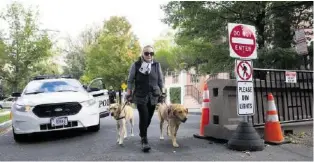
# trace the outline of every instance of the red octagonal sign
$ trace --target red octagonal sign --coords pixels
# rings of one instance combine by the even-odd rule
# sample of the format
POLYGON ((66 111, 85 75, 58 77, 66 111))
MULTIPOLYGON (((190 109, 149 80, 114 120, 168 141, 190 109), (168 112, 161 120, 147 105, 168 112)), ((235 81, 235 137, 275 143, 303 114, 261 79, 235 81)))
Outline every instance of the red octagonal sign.
POLYGON ((256 41, 255 34, 247 27, 243 25, 235 25, 237 26, 233 27, 230 33, 229 37, 229 41, 230 45, 235 53, 239 56, 238 57, 244 58, 248 58, 252 56, 256 49, 256 41))

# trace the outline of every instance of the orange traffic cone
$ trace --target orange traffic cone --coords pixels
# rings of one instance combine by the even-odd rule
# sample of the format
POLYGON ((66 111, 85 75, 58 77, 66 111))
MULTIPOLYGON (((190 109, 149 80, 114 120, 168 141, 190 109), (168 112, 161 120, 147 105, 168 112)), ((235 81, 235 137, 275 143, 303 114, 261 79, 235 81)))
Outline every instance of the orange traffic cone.
POLYGON ((204 136, 204 127, 209 124, 209 116, 210 112, 209 103, 210 102, 209 97, 209 92, 207 84, 205 82, 203 94, 202 112, 202 113, 200 125, 200 135, 203 136, 204 136))
POLYGON ((272 93, 269 93, 268 96, 268 108, 266 121, 264 131, 264 138, 265 142, 270 143, 276 144, 280 144, 284 142, 284 138, 282 134, 281 126, 279 121, 276 107, 272 93))

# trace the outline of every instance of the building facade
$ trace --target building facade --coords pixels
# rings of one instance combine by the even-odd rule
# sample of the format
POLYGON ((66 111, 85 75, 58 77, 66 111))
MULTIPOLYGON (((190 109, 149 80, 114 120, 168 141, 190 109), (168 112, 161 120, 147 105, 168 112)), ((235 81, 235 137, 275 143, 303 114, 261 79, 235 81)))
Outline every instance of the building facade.
POLYGON ((202 105, 203 97, 203 91, 204 85, 208 80, 216 78, 223 78, 225 79, 230 78, 229 73, 219 73, 215 75, 201 75, 196 73, 194 69, 190 69, 189 71, 182 70, 178 72, 167 72, 165 75, 165 87, 167 91, 167 97, 166 102, 171 104, 170 93, 171 88, 180 88, 180 104, 182 104, 186 107, 190 109, 200 109, 202 105))

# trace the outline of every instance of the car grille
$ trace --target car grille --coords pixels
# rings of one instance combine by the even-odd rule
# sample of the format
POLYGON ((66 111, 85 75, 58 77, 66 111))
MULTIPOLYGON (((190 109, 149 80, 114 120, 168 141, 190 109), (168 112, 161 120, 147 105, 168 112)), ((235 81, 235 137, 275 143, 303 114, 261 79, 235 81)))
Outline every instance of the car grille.
POLYGON ((35 115, 41 118, 48 117, 49 117, 68 116, 77 114, 81 109, 82 107, 80 103, 76 102, 72 102, 70 103, 66 103, 48 104, 38 105, 34 107, 33 112, 35 115))
POLYGON ((76 121, 69 121, 67 125, 61 126, 51 126, 51 124, 41 124, 40 126, 40 130, 51 130, 65 128, 77 127, 78 126, 78 122, 76 121))

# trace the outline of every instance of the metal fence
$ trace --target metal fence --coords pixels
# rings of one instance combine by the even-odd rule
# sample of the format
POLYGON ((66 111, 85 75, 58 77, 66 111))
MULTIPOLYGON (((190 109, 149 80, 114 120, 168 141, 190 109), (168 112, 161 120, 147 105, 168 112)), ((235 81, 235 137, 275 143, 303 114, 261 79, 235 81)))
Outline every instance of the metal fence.
POLYGON ((192 85, 185 85, 185 95, 187 95, 191 96, 199 102, 197 103, 202 103, 202 101, 203 101, 201 92, 195 87, 192 85))
POLYGON ((267 99, 267 95, 270 91, 273 95, 277 108, 278 116, 281 123, 290 122, 295 122, 308 120, 312 120, 313 118, 312 106, 313 102, 313 71, 295 70, 297 78, 297 83, 285 83, 286 78, 285 75, 286 70, 262 69, 255 68, 253 73, 255 97, 256 104, 255 114, 252 118, 252 121, 255 126, 264 125, 266 117, 266 113, 268 106, 267 99))

